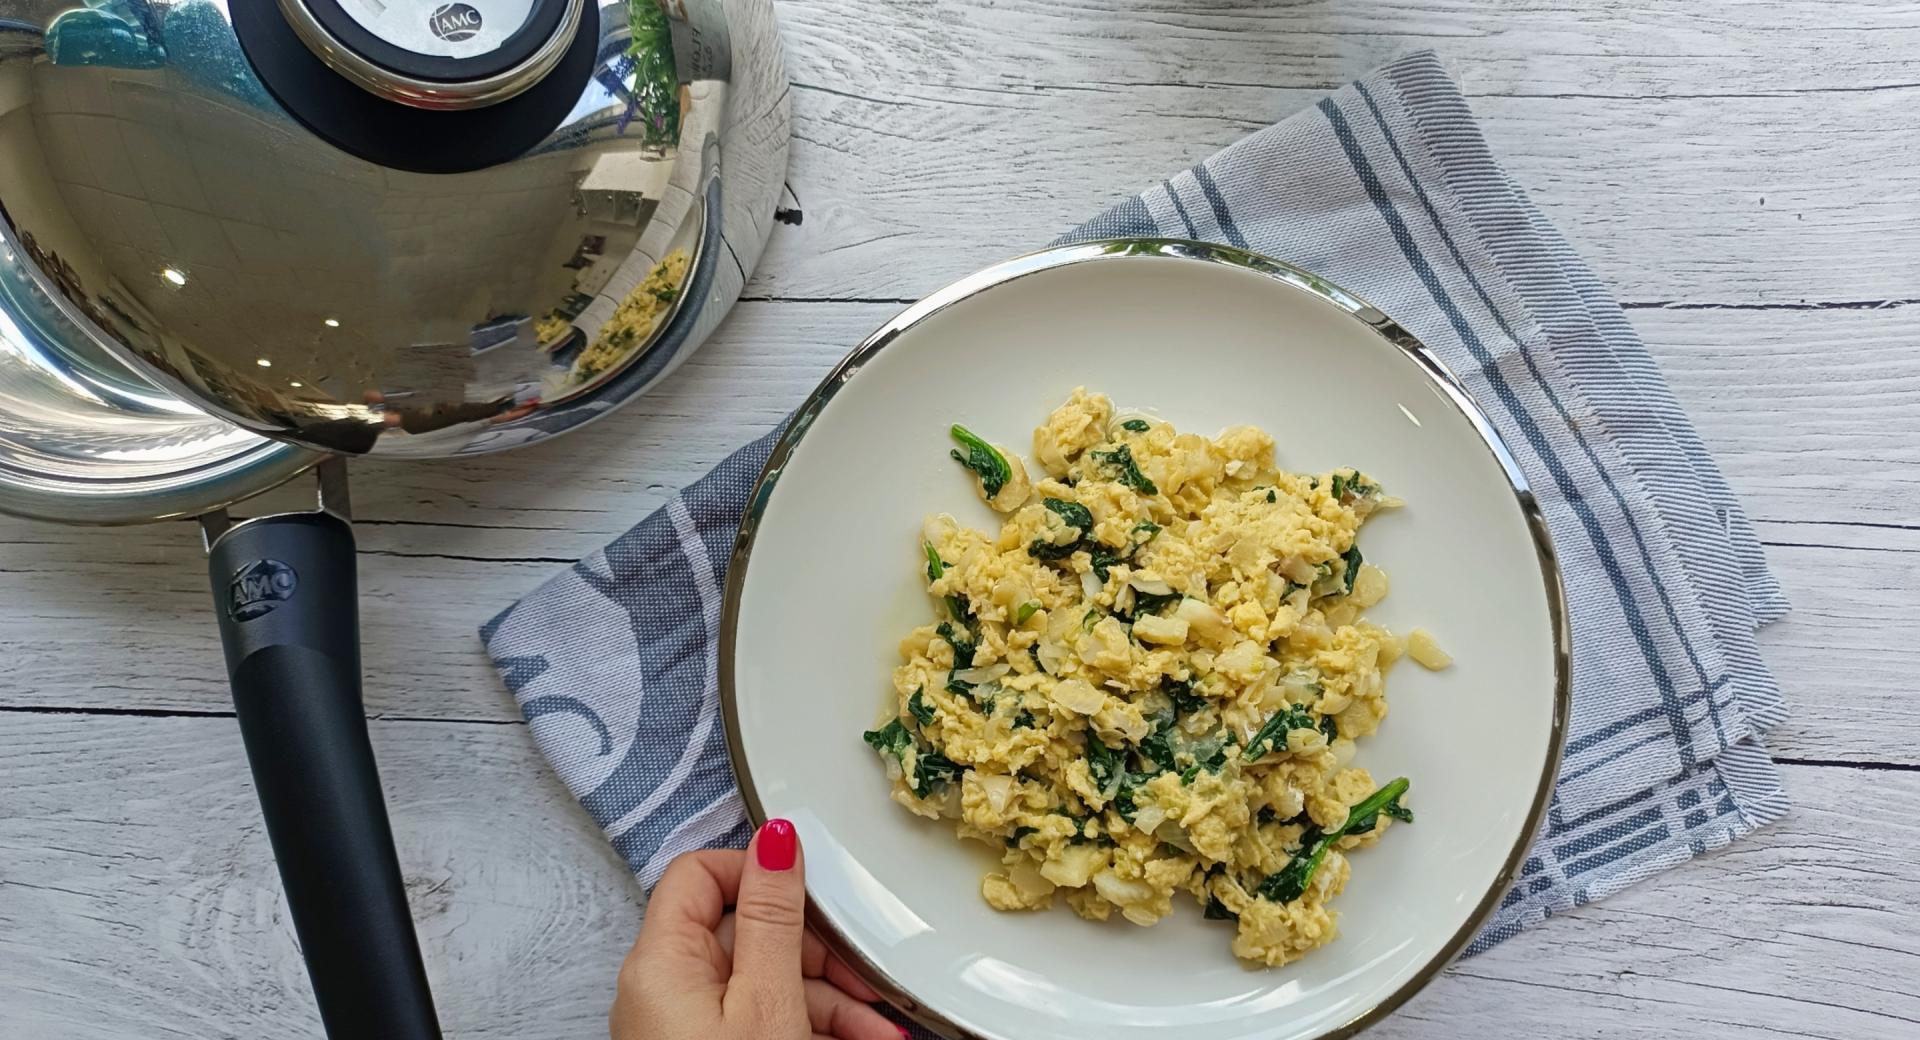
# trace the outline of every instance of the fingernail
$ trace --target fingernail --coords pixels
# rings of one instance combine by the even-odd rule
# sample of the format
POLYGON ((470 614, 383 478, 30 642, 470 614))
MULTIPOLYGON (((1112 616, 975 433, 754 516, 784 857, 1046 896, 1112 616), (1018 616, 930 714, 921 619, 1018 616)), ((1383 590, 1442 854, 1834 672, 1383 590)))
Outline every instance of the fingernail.
POLYGON ((904 1026, 896 1024, 896 1028, 902 1037, 910 1040, 911 1034, 908 1028, 904 1026))
POLYGON ((760 829, 756 846, 758 863, 764 869, 777 872, 789 870, 794 864, 797 853, 797 837, 794 827, 788 820, 777 818, 767 821, 760 829))

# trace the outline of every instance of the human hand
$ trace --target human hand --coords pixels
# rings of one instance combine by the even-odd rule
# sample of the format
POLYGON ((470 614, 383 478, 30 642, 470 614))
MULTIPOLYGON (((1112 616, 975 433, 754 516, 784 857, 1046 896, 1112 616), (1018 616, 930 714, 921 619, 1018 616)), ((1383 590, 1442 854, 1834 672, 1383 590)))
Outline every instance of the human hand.
POLYGON ((640 935, 622 967, 610 1020, 611 1040, 898 1040, 908 1034, 868 1005, 880 998, 805 929, 803 865, 796 833, 789 821, 774 819, 760 828, 747 850, 709 850, 683 854, 670 865, 648 902, 640 935))

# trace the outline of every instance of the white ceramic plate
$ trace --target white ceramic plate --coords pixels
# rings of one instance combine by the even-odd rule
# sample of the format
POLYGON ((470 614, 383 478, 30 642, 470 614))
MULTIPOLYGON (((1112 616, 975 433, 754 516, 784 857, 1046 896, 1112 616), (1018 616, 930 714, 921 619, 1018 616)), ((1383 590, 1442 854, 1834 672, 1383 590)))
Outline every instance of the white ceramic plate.
POLYGON ((1477 409, 1432 356, 1377 311, 1306 273, 1242 252, 1200 244, 1152 241, 1066 247, 1007 262, 933 294, 875 333, 814 394, 775 453, 744 525, 728 586, 720 687, 736 769, 755 823, 774 815, 794 820, 805 845, 816 928, 904 1009, 947 1035, 995 1040, 1297 1039, 1354 1032, 1401 1003, 1460 950, 1509 884, 1545 806, 1558 760, 1567 699, 1566 630, 1548 538, 1520 475, 1477 409), (1403 664, 1388 679, 1389 718, 1356 758, 1379 778, 1408 775, 1416 820, 1354 857, 1335 942, 1282 969, 1249 970, 1230 955, 1231 924, 1205 921, 1186 898, 1155 928, 1085 922, 1063 906, 1042 914, 996 913, 978 895, 991 853, 893 805, 881 761, 859 738, 889 702, 898 639, 935 615, 922 583, 919 533, 924 516, 946 511, 977 527, 996 523, 948 452, 951 422, 1020 451, 1035 425, 1079 384, 1208 436, 1231 424, 1255 423, 1275 435, 1281 465, 1305 472, 1354 465, 1409 503, 1365 526, 1366 557, 1390 572, 1392 595, 1369 615, 1397 631, 1428 626, 1457 660, 1442 674, 1403 664))

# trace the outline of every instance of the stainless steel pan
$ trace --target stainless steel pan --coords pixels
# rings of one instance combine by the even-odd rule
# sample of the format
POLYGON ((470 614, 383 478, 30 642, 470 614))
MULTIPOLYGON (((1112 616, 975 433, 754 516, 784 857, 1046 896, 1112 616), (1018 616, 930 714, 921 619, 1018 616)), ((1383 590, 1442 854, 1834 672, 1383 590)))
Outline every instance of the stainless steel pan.
POLYGON ((0 511, 64 523, 115 524, 199 515, 240 727, 319 1007, 330 1037, 417 1040, 439 1036, 361 710, 354 554, 344 461, 353 455, 453 456, 528 444, 587 422, 647 390, 696 347, 738 295, 768 236, 787 158, 786 88, 770 0, 101 0, 0 0, 0 511), (315 510, 233 520, 228 507, 312 469, 318 474, 315 510))

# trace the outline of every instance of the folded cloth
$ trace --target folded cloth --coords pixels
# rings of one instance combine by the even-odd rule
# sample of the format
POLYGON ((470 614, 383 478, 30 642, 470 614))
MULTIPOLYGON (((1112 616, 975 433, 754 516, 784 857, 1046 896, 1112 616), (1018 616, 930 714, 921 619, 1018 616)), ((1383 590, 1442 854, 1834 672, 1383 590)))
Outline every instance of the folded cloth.
MULTIPOLYGON (((1564 570, 1573 634, 1573 707, 1566 753, 1547 824, 1514 887, 1470 950, 1477 953, 1552 913, 1582 904, 1739 837, 1785 812, 1786 800, 1760 735, 1784 716, 1782 700, 1756 649, 1755 630, 1787 609, 1747 518, 1621 311, 1581 260, 1495 162, 1459 91, 1430 52, 1393 63, 1119 204, 1062 240, 1164 235, 1231 244, 1301 265, 1369 300, 1433 348, 1483 406, 1538 495, 1564 570)), ((649 889, 675 854, 699 847, 744 844, 750 833, 724 748, 715 677, 720 591, 738 520, 778 430, 741 450, 605 548, 559 575, 482 627, 484 644, 555 769, 649 889)))

